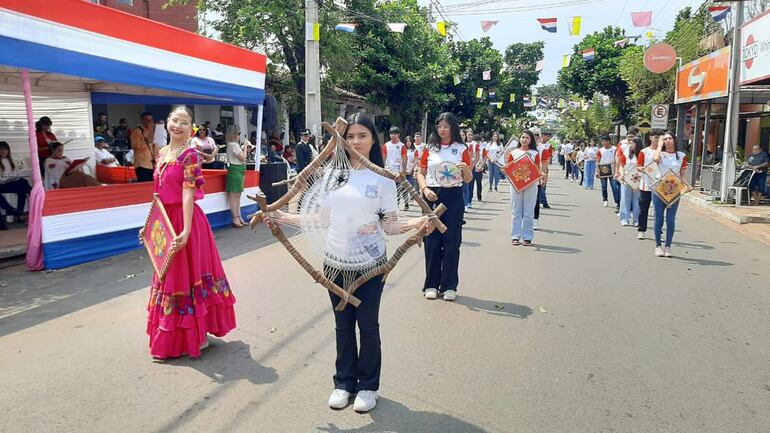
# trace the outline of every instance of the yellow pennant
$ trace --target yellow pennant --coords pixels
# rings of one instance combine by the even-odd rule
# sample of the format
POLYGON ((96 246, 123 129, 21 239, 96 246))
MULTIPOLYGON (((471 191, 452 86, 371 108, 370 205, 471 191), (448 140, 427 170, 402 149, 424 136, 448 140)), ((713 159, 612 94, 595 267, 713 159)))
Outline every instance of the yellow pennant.
POLYGON ((569 54, 567 54, 563 56, 562 68, 566 68, 569 67, 571 60, 571 55, 569 54))
POLYGON ((569 30, 569 34, 572 35, 578 35, 580 34, 581 24, 581 17, 579 16, 574 16, 572 20, 569 30))
POLYGON ((476 95, 477 98, 482 98, 483 94, 483 88, 477 88, 476 95))
POLYGON ((446 37, 446 22, 442 21, 440 21, 436 23, 436 29, 438 32, 442 37, 446 37))
POLYGON ((512 103, 515 102, 516 96, 515 94, 510 94, 509 101, 510 102, 512 103))
POLYGON ((498 102, 497 104, 497 108, 500 109, 502 109, 503 105, 503 102, 498 102))

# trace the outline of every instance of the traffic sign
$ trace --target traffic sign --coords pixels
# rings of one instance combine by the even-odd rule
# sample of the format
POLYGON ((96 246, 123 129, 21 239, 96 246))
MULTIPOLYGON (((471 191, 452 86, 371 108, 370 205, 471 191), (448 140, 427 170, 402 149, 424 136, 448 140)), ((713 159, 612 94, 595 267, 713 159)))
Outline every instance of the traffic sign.
POLYGON ((669 105, 665 104, 656 104, 652 106, 651 115, 651 128, 658 129, 667 129, 668 125, 669 109, 669 105))
POLYGON ((647 134, 651 130, 651 126, 649 122, 643 121, 645 122, 642 122, 637 126, 640 132, 644 133, 642 134, 647 134))

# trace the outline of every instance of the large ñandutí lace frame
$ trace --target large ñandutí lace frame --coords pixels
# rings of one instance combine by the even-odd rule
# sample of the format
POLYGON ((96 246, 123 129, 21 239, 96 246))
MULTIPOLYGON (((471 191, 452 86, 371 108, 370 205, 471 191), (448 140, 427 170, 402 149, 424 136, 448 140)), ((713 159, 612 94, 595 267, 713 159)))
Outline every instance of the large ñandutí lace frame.
POLYGON ((381 275, 383 280, 412 246, 421 244, 432 223, 441 233, 447 229, 438 217, 446 210, 442 204, 432 210, 407 180, 403 173, 397 174, 377 166, 361 156, 342 136, 347 127, 347 122, 339 117, 333 127, 324 121, 323 126, 333 137, 315 160, 293 179, 289 192, 268 206, 265 196, 260 194, 251 198, 257 201, 261 210, 251 217, 250 225, 253 230, 263 221, 289 253, 314 280, 342 299, 335 309, 342 310, 349 303, 357 307, 361 301, 354 296, 355 291, 369 279, 381 275), (408 204, 413 199, 426 218, 406 220, 406 212, 399 210, 402 202, 408 204), (296 228, 298 235, 288 238, 281 225, 296 228), (395 248, 391 256, 387 257, 388 244, 395 248), (355 195, 364 190, 365 198, 355 195), (334 282, 341 276, 341 287, 334 282))

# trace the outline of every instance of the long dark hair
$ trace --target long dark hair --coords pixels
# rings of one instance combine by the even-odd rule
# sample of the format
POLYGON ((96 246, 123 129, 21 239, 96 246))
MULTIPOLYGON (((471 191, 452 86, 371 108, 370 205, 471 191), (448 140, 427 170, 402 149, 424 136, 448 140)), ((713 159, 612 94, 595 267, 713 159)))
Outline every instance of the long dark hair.
POLYGON ((441 139, 436 127, 441 121, 445 121, 450 125, 451 135, 451 142, 465 144, 460 135, 460 129, 459 122, 456 116, 449 112, 444 112, 438 116, 434 124, 434 130, 430 140, 429 145, 432 150, 440 150, 441 146, 441 139))
MULTIPOLYGON (((530 143, 528 145, 528 149, 526 150, 535 150, 537 149, 537 145, 535 141, 534 133, 531 131, 527 129, 526 129, 521 132, 519 136, 520 136, 524 134, 528 135, 530 139, 530 143)), ((519 138, 519 147, 521 147, 521 141, 519 138)))
MULTIPOLYGON (((16 169, 16 167, 11 154, 11 150, 9 144, 5 141, 0 141, 0 149, 4 149, 8 151, 8 153, 7 157, 12 171, 16 169)), ((3 164, 0 164, 0 172, 4 172, 5 168, 3 164)))
POLYGON ((629 145, 629 157, 637 157, 639 153, 643 146, 643 140, 637 137, 632 140, 634 144, 634 148, 632 150, 629 145))
POLYGON ((40 132, 43 130, 43 126, 46 125, 52 125, 52 122, 50 118, 46 116, 42 116, 39 120, 35 122, 35 126, 36 132, 40 132))
POLYGON ((351 125, 357 124, 363 126, 368 129, 373 138, 373 143, 368 156, 371 162, 380 167, 384 167, 384 164, 381 145, 372 120, 363 112, 359 112, 349 116, 347 120, 348 124, 342 137, 347 137, 347 132, 351 125))
MULTIPOLYGON (((679 157, 678 152, 679 152, 678 145, 678 139, 676 135, 672 132, 667 130, 661 134, 660 138, 662 141, 662 137, 666 135, 670 135, 672 137, 674 146, 674 152, 676 156, 676 157, 678 161, 679 157)), ((662 151, 664 152, 668 152, 662 142, 658 144, 662 147, 662 151)))

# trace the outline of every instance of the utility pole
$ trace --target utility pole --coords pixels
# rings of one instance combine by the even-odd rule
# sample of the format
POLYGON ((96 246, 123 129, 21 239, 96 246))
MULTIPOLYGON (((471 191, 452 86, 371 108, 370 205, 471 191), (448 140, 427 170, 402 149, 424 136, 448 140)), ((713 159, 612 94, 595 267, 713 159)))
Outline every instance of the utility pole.
POLYGON ((321 104, 320 71, 319 41, 314 40, 312 36, 314 33, 313 28, 318 22, 318 17, 319 13, 317 0, 305 0, 306 43, 305 48, 305 128, 310 129, 311 133, 316 136, 317 143, 320 143, 321 135, 321 104))
POLYGON ((721 202, 726 202, 728 189, 733 184, 735 177, 735 153, 738 143, 740 100, 740 64, 742 40, 740 27, 743 25, 744 5, 742 1, 733 1, 737 4, 735 10, 735 20, 731 50, 730 74, 728 100, 722 162, 722 173, 720 189, 721 202))

